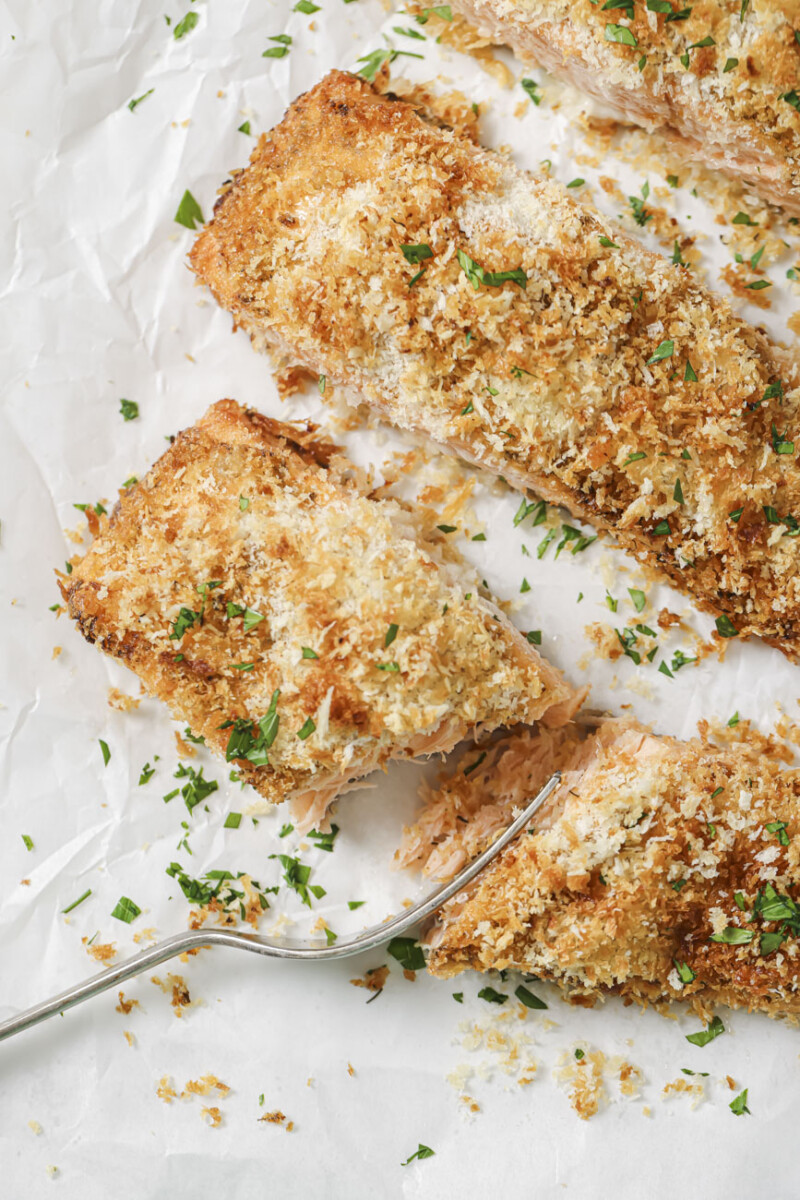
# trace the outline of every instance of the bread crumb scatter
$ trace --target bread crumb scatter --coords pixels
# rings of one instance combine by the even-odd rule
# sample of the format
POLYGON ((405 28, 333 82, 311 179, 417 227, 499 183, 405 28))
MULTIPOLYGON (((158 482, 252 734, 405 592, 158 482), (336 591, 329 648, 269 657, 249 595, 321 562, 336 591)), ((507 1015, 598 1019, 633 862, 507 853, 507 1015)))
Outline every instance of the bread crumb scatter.
POLYGON ((197 753, 196 747, 184 739, 180 732, 176 730, 174 734, 178 754, 180 758, 192 758, 196 757, 197 753))
POLYGON ((136 1041, 135 1037, 133 1033, 129 1031, 124 1031, 124 1036, 128 1045, 132 1048, 134 1046, 136 1041))
POLYGON ((184 1009, 197 1002, 192 1002, 189 991, 188 986, 182 976, 169 973, 165 981, 156 976, 151 977, 151 981, 154 985, 159 986, 164 993, 171 996, 170 1003, 177 1017, 182 1017, 184 1009))
POLYGON ((94 960, 104 964, 112 962, 116 956, 117 952, 116 944, 112 942, 108 943, 95 943, 89 944, 89 939, 84 936, 81 940, 85 946, 87 952, 94 960))
POLYGON ((116 1011, 126 1015, 130 1013, 134 1007, 140 1007, 139 1001, 136 999, 126 1001, 123 990, 118 992, 119 1002, 116 1007, 116 1011))
POLYGON ((207 1122, 210 1126, 215 1128, 221 1126, 223 1118, 221 1110, 215 1106, 213 1107, 203 1107, 201 1110, 201 1117, 207 1118, 207 1122))
POLYGON ((187 1081, 181 1094, 181 1098, 194 1095, 205 1096, 210 1095, 212 1091, 216 1090, 223 1097, 227 1095, 231 1090, 229 1086, 221 1081, 213 1074, 205 1074, 200 1079, 187 1081))
POLYGON ((141 703, 141 698, 135 698, 123 692, 118 687, 111 687, 108 693, 108 705, 113 709, 120 711, 130 711, 138 708, 141 703))
POLYGON ((170 1076, 166 1075, 160 1079, 156 1089, 156 1093, 163 1102, 169 1105, 177 1097, 177 1093, 174 1088, 173 1080, 170 1076))
POLYGON ((36 1136, 40 1136, 43 1132, 43 1128, 39 1122, 35 1120, 29 1120, 28 1125, 31 1130, 36 1136))
POLYGON ((380 967, 367 970, 364 977, 354 978, 349 981, 353 986, 365 988, 374 993, 380 992, 383 988, 390 973, 388 966, 384 965, 380 967))

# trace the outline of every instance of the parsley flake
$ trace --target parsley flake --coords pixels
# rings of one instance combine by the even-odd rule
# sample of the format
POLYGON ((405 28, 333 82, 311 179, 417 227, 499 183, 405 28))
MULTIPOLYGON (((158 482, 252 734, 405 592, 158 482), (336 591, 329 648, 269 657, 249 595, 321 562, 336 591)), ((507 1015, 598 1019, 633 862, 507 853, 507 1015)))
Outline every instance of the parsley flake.
POLYGON ((127 897, 122 896, 112 911, 111 916, 119 920, 129 924, 140 915, 141 910, 137 904, 127 897))
POLYGON ((173 221, 191 230, 203 225, 204 221, 202 210, 190 191, 186 190, 180 202, 173 221))
POLYGON ((692 1044, 703 1047, 725 1032, 725 1030, 722 1020, 716 1015, 710 1023, 707 1028, 691 1035, 686 1035, 686 1040, 692 1044))

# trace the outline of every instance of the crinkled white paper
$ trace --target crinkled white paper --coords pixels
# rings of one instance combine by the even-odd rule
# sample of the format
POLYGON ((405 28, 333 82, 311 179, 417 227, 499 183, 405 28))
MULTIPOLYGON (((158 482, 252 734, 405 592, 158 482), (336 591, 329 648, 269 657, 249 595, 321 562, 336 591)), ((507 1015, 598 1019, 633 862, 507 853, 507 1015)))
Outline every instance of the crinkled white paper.
MULTIPOLYGON (((390 872, 391 856, 414 806, 420 769, 401 765, 338 805, 339 838, 331 855, 277 834, 288 813, 265 813, 257 796, 227 781, 227 769, 202 751, 195 760, 221 788, 189 816, 179 797, 165 805, 178 761, 173 724, 155 701, 122 713, 106 703, 110 686, 138 696, 138 681, 95 651, 47 608, 58 600, 53 570, 77 549, 62 532, 83 522, 73 503, 112 499, 124 478, 145 472, 172 434, 228 394, 277 416, 326 418, 316 394, 280 403, 267 366, 193 282, 184 261, 192 236, 172 219, 186 188, 209 214, 225 172, 246 162, 253 142, 237 128, 248 120, 254 135, 278 122, 287 103, 335 66, 352 67, 359 55, 386 43, 426 57, 397 59, 393 71, 491 102, 481 125, 486 144, 508 144, 523 165, 549 159, 561 180, 610 174, 636 194, 644 180, 612 157, 597 170, 578 161, 577 102, 530 69, 544 91, 543 105, 516 116, 522 90, 504 91, 468 57, 391 31, 412 19, 388 15, 375 0, 324 0, 314 15, 292 12, 290 1, 232 0, 37 4, 7 0, 0 12, 0 129, 5 179, 1 230, 3 406, 0 418, 2 649, 0 684, 0 1014, 3 1018, 96 970, 81 941, 115 942, 120 956, 135 952, 134 933, 151 927, 159 938, 185 927, 189 906, 165 868, 175 859, 195 876, 214 866, 249 871, 265 886, 279 881, 275 852, 299 853, 327 893, 310 914, 284 887, 267 919, 305 935, 320 914, 340 934, 383 917, 420 892, 417 877, 390 872), (144 909, 131 926, 109 916, 121 894, 144 909), (262 58, 271 34, 294 39, 285 58, 262 58), (189 7, 200 21, 181 41, 172 32, 189 7), (122 421, 121 397, 138 402, 139 419, 122 421), (60 911, 90 887, 93 894, 66 918, 60 911), (228 811, 244 813, 240 829, 222 829, 228 811), (157 768, 148 784, 137 784, 146 761, 157 768), (98 738, 112 750, 104 768, 98 738)), ((477 998, 479 978, 405 981, 397 963, 377 1000, 348 980, 388 960, 382 952, 338 965, 281 964, 216 950, 160 969, 182 975, 195 1003, 177 1018, 165 994, 145 976, 124 989, 141 1006, 120 1014, 111 994, 0 1046, 0 1195, 11 1197, 131 1198, 181 1196, 467 1197, 500 1194, 544 1198, 788 1196, 796 1192, 794 1142, 800 1075, 797 1032, 762 1017, 724 1014, 727 1033, 702 1050, 684 1041, 697 1019, 670 1021, 611 1001, 594 1011, 568 1008, 551 987, 535 985, 550 1010, 525 1017, 477 998), (624 1099, 610 1078, 608 1106, 588 1124, 579 1121, 551 1070, 579 1044, 634 1063, 645 1076, 640 1098, 624 1099), (177 1090, 210 1072, 231 1087, 228 1096, 161 1101, 155 1089, 165 1075, 177 1090), (683 1067, 710 1072, 702 1105, 660 1095, 683 1067), (749 1093, 750 1116, 734 1117, 726 1074, 749 1093), (532 1083, 521 1086, 513 1046, 539 1063, 532 1083), (278 1108, 295 1124, 292 1132, 257 1118, 278 1108), (436 1156, 400 1166, 421 1142, 436 1156), (202 1107, 219 1106, 224 1123, 209 1128, 202 1107)), ((518 498, 482 485, 474 506, 488 539, 464 547, 500 598, 517 598, 520 627, 543 629, 543 651, 577 683, 590 680, 594 706, 633 713, 665 732, 689 737, 701 716, 727 720, 735 710, 768 729, 780 705, 795 715, 800 671, 765 646, 733 644, 723 666, 712 658, 669 679, 626 660, 578 666, 591 649, 583 628, 592 621, 631 624, 627 587, 647 586, 650 618, 667 602, 705 635, 712 625, 680 597, 644 584, 631 562, 601 543, 575 558, 534 555, 542 531, 511 526, 518 498), (604 605, 607 585, 620 600, 617 618, 604 605)), ((377 468, 401 442, 388 432, 364 428, 346 437, 353 455, 377 468)), ((684 192, 676 204, 685 227, 705 230, 710 254, 721 233, 708 208, 684 192)), ((786 339, 786 262, 770 271, 785 302, 749 315, 786 339)), ((665 645, 692 653, 692 640, 674 634, 665 645)), ((617 204, 596 187, 595 200, 613 213, 617 204)))

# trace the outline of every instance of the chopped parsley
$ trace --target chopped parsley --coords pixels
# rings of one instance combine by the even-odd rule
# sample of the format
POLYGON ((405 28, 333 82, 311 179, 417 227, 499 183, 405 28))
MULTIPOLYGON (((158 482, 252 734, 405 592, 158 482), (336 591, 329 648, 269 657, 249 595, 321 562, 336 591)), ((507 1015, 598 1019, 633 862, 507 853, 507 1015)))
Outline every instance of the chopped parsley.
POLYGON ((746 285, 745 286, 745 290, 762 290, 771 287, 772 283, 768 280, 764 279, 759 279, 746 285))
POLYGON ((315 723, 311 717, 308 717, 301 728, 297 732, 296 736, 301 740, 306 740, 315 731, 316 727, 315 723))
POLYGON ((738 725, 740 719, 739 714, 737 710, 732 717, 728 720, 727 725, 729 727, 734 727, 738 725))
POLYGON ((622 44, 632 47, 636 47, 638 42, 634 34, 628 27, 617 24, 609 23, 605 25, 605 40, 614 43, 622 44))
POLYGON ((313 3, 312 0, 298 0, 292 11, 301 13, 307 15, 311 15, 320 10, 320 6, 313 3))
POLYGON ((139 97, 133 98, 129 101, 127 106, 130 111, 134 112, 138 105, 152 95, 155 89, 151 88, 139 97))
POLYGON ((189 12, 174 26, 173 35, 175 40, 180 40, 195 28, 199 21, 199 16, 197 12, 189 12))
POLYGON ((613 242, 610 238, 605 235, 600 235, 599 239, 600 245, 606 248, 619 248, 618 244, 613 242))
POLYGON ((679 976, 681 983, 685 985, 689 984, 696 979, 696 973, 690 968, 686 962, 680 962, 676 959, 672 959, 679 976))
MULTIPOLYGON (((689 360, 686 361, 684 375, 684 382, 697 382, 698 378, 696 373, 689 360)), ((684 457, 688 457, 688 453, 684 452, 684 457)))
POLYGON ((375 664, 377 669, 385 672, 396 673, 400 672, 400 665, 395 661, 388 662, 375 664))
POLYGON ((191 230, 204 224, 204 219, 202 211, 198 203, 190 191, 186 190, 180 202, 173 221, 191 230))
POLYGON ((82 895, 62 910, 61 909, 62 914, 68 914, 76 908, 88 898, 92 893, 92 889, 87 889, 82 895))
POLYGON ((524 290, 527 285, 527 275, 520 269, 501 272, 489 272, 482 267, 463 250, 459 249, 457 253, 458 262, 475 290, 479 289, 481 285, 499 287, 506 282, 511 282, 515 283, 524 290))
POLYGON ((478 992, 478 997, 488 1002, 499 1004, 504 1004, 509 998, 507 994, 500 993, 490 986, 486 986, 478 992))
POLYGON ((250 506, 250 501, 247 497, 241 496, 239 498, 239 507, 240 511, 244 512, 248 510, 250 506))
POLYGON ((285 34, 269 36, 268 40, 278 43, 274 46, 270 47, 262 53, 262 57, 273 58, 282 58, 289 54, 289 49, 292 43, 292 37, 285 34))
POLYGON ((707 1028, 691 1035, 686 1035, 686 1040, 692 1044, 703 1047, 725 1032, 725 1030, 722 1020, 716 1015, 710 1023, 707 1028))
POLYGON ((138 402, 123 398, 120 401, 120 412, 126 422, 138 418, 139 414, 138 402))
POLYGON ((420 1143, 417 1151, 410 1155, 408 1159, 399 1164, 404 1167, 416 1159, 422 1160, 434 1156, 435 1152, 430 1148, 420 1143))
POLYGON ((532 78, 521 78, 520 85, 534 105, 539 106, 541 103, 542 97, 540 93, 540 87, 532 78))
POLYGON ((578 177, 566 184, 567 189, 572 189, 581 187, 585 185, 585 179, 578 177))
POLYGON ((449 534, 457 531, 457 526, 453 525, 444 524, 440 524, 435 527, 444 534, 449 534))
POLYGON ((366 902, 362 900, 352 900, 347 902, 348 908, 350 911, 355 910, 364 905, 366 902))
POLYGON ((339 830, 338 824, 333 823, 329 832, 322 832, 315 830, 309 831, 308 838, 315 842, 318 849, 329 852, 333 852, 333 845, 339 830))
POLYGON ((526 633, 526 639, 530 644, 541 645, 542 641, 542 634, 540 630, 533 630, 526 633))
POLYGON ((526 578, 524 577, 520 587, 520 593, 523 594, 529 592, 531 589, 530 585, 526 578))
POLYGON ((201 613, 182 606, 175 621, 173 622, 172 629, 169 635, 170 640, 180 640, 188 629, 192 627, 196 622, 200 624, 201 618, 201 613))
POLYGON ((715 619, 716 628, 719 635, 724 638, 730 638, 738 636, 738 631, 730 619, 727 615, 723 615, 715 619))
POLYGON ((716 933, 711 935, 709 940, 718 943, 729 945, 743 945, 748 944, 755 938, 755 932, 738 926, 732 926, 728 925, 721 933, 716 933))
POLYGON ((249 119, 240 125, 237 129, 237 131, 249 136, 251 135, 251 125, 249 119))
POLYGON ((189 781, 179 789, 189 812, 211 794, 218 789, 218 783, 213 780, 206 780, 203 775, 203 768, 198 769, 180 764, 174 775, 175 779, 185 778, 189 781))
POLYGON ((464 769, 463 774, 466 777, 480 766, 487 756, 486 752, 482 752, 474 762, 464 769))
POLYGON ((227 814, 223 827, 227 829, 238 829, 240 826, 242 815, 241 813, 232 811, 227 814))
POLYGON ((31 852, 34 848, 34 844, 32 838, 27 834, 22 834, 21 837, 25 846, 27 851, 31 852))
POLYGON ((314 660, 319 658, 319 655, 311 648, 303 645, 302 650, 302 659, 314 660))
POLYGON ((794 454, 795 448, 795 442, 786 440, 788 431, 780 435, 774 422, 771 423, 771 441, 774 452, 779 455, 794 454))
POLYGON ((626 460, 622 463, 622 467, 624 468, 633 463, 647 458, 646 452, 639 451, 631 453, 626 460))
POLYGON ((384 641, 384 647, 387 648, 392 644, 396 637, 399 629, 398 625, 392 622, 388 627, 384 641))
POLYGON ((245 633, 249 633, 256 626, 266 618, 263 615, 248 607, 244 611, 244 618, 243 625, 245 633))
POLYGON ((389 954, 406 970, 417 971, 425 968, 425 959, 422 949, 414 938, 402 937, 395 937, 389 943, 387 949, 389 954))
POLYGON ((138 782, 138 786, 144 786, 152 777, 155 773, 155 767, 152 767, 148 761, 142 768, 138 782))
POLYGON ((140 915, 141 909, 136 903, 126 896, 122 896, 112 911, 111 916, 119 920, 129 924, 140 915))
POLYGON ((103 739, 99 739, 99 743, 103 759, 104 765, 107 766, 111 757, 111 753, 107 743, 103 739))
POLYGON ((546 1010, 548 1005, 523 985, 519 985, 515 990, 515 996, 528 1008, 536 1010, 546 1010))
POLYGON ((280 693, 280 689, 274 689, 268 710, 257 724, 245 718, 238 718, 232 722, 226 722, 222 728, 230 727, 231 731, 226 749, 226 761, 232 761, 239 758, 244 759, 257 766, 267 765, 269 761, 268 751, 274 742, 278 732, 280 718, 277 712, 277 704, 280 693))
POLYGON ((449 22, 453 20, 451 5, 441 5, 422 9, 420 13, 415 18, 419 24, 425 25, 431 15, 432 15, 449 22))
POLYGON ((753 221, 749 215, 739 210, 732 220, 732 224, 737 224, 754 227, 758 225, 758 222, 753 221))
POLYGON ((736 1115, 742 1115, 746 1114, 751 1115, 747 1105, 748 1095, 748 1090, 746 1087, 742 1092, 731 1101, 729 1105, 730 1110, 736 1115))
POLYGON ((679 893, 684 886, 689 882, 685 879, 680 879, 672 882, 670 886, 674 891, 679 893))
POLYGON ((653 354, 647 361, 646 365, 651 365, 669 358, 674 354, 674 340, 663 340, 657 347, 653 354))
POLYGON ((414 265, 418 265, 423 261, 433 257, 433 253, 429 244, 401 244, 400 247, 402 253, 408 263, 414 265))
POLYGON ((681 484, 680 479, 676 479, 673 492, 673 500, 682 506, 684 503, 684 497, 681 484))
POLYGON ((669 536, 671 531, 668 521, 664 520, 658 522, 652 531, 654 536, 669 536))
POLYGON ((650 192, 649 184, 646 181, 640 190, 640 197, 628 196, 629 203, 633 217, 637 225, 644 227, 652 218, 652 213, 648 212, 645 207, 645 202, 649 196, 650 192))
POLYGON ((245 672, 249 672, 254 669, 255 663, 253 662, 242 662, 244 663, 233 664, 231 665, 233 670, 245 672))
POLYGON ((629 588, 628 591, 635 609, 638 613, 642 612, 646 604, 646 596, 644 592, 638 589, 629 588))

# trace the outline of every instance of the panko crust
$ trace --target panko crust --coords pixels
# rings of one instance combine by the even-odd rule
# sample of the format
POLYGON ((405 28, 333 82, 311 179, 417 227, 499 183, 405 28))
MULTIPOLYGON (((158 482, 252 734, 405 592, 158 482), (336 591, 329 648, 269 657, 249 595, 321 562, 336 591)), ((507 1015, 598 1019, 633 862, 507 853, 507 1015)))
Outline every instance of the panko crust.
POLYGON ((745 0, 744 9, 741 0, 696 0, 690 5, 669 1, 668 11, 654 12, 641 2, 612 9, 586 0, 454 0, 452 8, 473 23, 482 35, 510 45, 522 58, 534 61, 615 110, 622 119, 668 136, 688 156, 745 181, 767 200, 800 215, 800 44, 794 35, 799 17, 795 0, 745 0))
POLYGON ((800 645, 800 481, 795 450, 800 394, 797 362, 693 279, 689 270, 651 253, 550 178, 528 174, 405 102, 379 95, 363 80, 335 71, 291 107, 280 126, 260 139, 247 169, 235 176, 191 252, 193 269, 261 350, 267 348, 328 378, 402 428, 420 431, 521 488, 530 488, 613 534, 622 546, 659 571, 719 618, 724 636, 757 634, 796 659, 800 645), (488 273, 517 272, 517 280, 474 286, 457 258, 460 250, 488 273), (430 248, 430 256, 410 264, 400 246, 430 248))
POLYGON ((558 672, 543 661, 515 628, 470 586, 459 565, 446 561, 438 534, 428 535, 413 511, 395 501, 372 498, 362 477, 336 447, 308 432, 284 425, 226 400, 215 404, 195 426, 181 433, 142 481, 120 493, 120 502, 84 557, 60 583, 71 614, 86 639, 122 661, 214 750, 225 754, 233 721, 259 722, 277 690, 278 731, 265 766, 237 757, 242 776, 271 801, 316 795, 325 804, 355 779, 393 758, 450 749, 470 727, 537 720, 573 695, 558 672), (398 625, 390 647, 384 644, 390 626, 398 625), (315 725, 309 736, 298 736, 309 720, 315 725))
MULTIPOLYGON (((688 999, 702 1012, 718 1004, 763 1011, 771 1016, 800 1014, 800 947, 791 929, 775 949, 761 939, 782 929, 780 920, 767 920, 757 912, 767 889, 792 899, 800 882, 800 775, 745 744, 722 750, 701 742, 656 737, 632 721, 609 721, 581 745, 569 729, 555 734, 555 760, 565 778, 533 830, 519 838, 483 873, 469 895, 448 903, 431 935, 430 971, 445 978, 461 971, 516 968, 556 982, 572 996, 597 999, 611 993, 646 1004, 688 999), (734 927, 744 944, 710 940, 734 927)), ((530 799, 532 782, 526 765, 541 758, 540 737, 523 732, 500 741, 482 779, 467 779, 456 770, 441 793, 428 797, 428 807, 460 812, 462 821, 475 821, 483 803, 495 804, 499 798, 493 782, 504 755, 510 755, 515 771, 505 773, 502 799, 508 813, 530 799)), ((533 783, 535 789, 552 767, 552 745, 533 783)))

